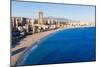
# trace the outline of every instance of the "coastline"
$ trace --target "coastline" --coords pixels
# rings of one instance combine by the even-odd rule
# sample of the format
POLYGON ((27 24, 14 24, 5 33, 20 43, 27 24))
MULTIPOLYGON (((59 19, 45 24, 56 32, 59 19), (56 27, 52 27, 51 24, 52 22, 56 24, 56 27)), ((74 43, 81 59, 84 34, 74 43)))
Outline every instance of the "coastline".
MULTIPOLYGON (((14 48, 11 48, 11 52, 17 50, 18 50, 25 47, 26 49, 20 52, 15 55, 11 56, 11 66, 14 66, 20 58, 20 57, 26 53, 29 49, 37 44, 36 42, 40 42, 41 40, 49 35, 58 31, 66 29, 79 28, 85 28, 83 27, 66 27, 68 28, 64 28, 53 30, 43 32, 30 35, 25 38, 21 41, 19 45, 14 48)), ((91 27, 91 26, 87 26, 87 27, 91 27)), ((94 26, 92 26, 92 27, 96 27, 94 26)))
POLYGON ((25 38, 21 41, 20 42, 15 48, 11 48, 11 52, 18 50, 25 47, 26 49, 12 56, 11 57, 11 66, 14 66, 19 58, 22 56, 20 55, 24 55, 23 54, 26 50, 32 46, 34 46, 36 42, 38 42, 43 38, 44 38, 49 35, 62 29, 55 29, 57 30, 52 30, 38 33, 30 35, 25 38))

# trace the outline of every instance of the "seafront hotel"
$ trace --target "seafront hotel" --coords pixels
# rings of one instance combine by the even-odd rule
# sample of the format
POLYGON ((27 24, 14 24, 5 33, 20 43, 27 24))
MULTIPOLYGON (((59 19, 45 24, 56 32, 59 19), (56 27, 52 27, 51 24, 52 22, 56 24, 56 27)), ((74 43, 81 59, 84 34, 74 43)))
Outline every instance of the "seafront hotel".
POLYGON ((12 7, 11 26, 11 66, 31 65, 46 64, 62 63, 69 62, 94 61, 95 61, 95 41, 96 43, 95 34, 95 25, 95 12, 87 12, 90 10, 94 10, 95 7, 91 6, 80 6, 78 5, 74 7, 76 8, 72 7, 75 5, 61 5, 64 8, 60 8, 60 4, 56 4, 57 6, 54 4, 49 4, 34 2, 33 3, 27 2, 12 1, 12 7), (83 14, 84 12, 88 13, 86 15, 82 14, 83 11, 83 14), (55 12, 54 8, 58 9, 56 10, 59 12, 55 12), (67 7, 66 10, 64 7, 68 6, 67 7), (71 10, 71 11, 68 10, 72 9, 71 10), (73 11, 74 9, 75 11, 75 12, 73 11), (65 17, 67 16, 68 18, 65 17), (92 51, 93 53, 90 52, 92 51), (59 7, 57 8, 55 7, 59 7), (76 11, 76 15, 75 13, 76 11), (74 20, 73 18, 74 16, 74 20), (87 20, 88 18, 88 22, 87 20), (31 7, 30 5, 31 4, 31 7), (83 10, 82 9, 83 7, 83 10), (59 10, 60 9, 62 10, 59 10), (78 10, 75 10, 76 9, 78 10), (88 14, 90 15, 87 15, 88 14), (71 59, 72 58, 74 59, 71 59))

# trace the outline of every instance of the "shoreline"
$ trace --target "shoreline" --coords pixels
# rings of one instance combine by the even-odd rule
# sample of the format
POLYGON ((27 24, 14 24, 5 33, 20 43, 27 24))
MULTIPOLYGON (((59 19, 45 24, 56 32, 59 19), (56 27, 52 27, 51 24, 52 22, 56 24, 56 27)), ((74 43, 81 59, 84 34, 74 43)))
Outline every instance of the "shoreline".
POLYGON ((40 39, 41 40, 33 44, 28 48, 24 51, 27 51, 23 53, 23 54, 16 63, 16 65, 24 64, 23 63, 23 62, 25 59, 25 58, 29 57, 28 56, 31 52, 31 51, 35 50, 35 47, 36 49, 39 45, 38 44, 42 42, 53 35, 59 31, 58 29, 58 31, 51 33, 48 35, 40 39), (24 60, 22 61, 20 60, 24 60))
MULTIPOLYGON (((18 62, 19 60, 20 62, 20 59, 22 56, 28 54, 26 53, 31 51, 28 51, 29 49, 33 47, 37 44, 42 41, 42 39, 43 39, 51 34, 53 34, 57 32, 58 31, 67 29, 78 28, 85 28, 83 27, 65 27, 67 28, 62 28, 48 31, 38 33, 27 36, 26 38, 21 41, 19 45, 14 48, 11 48, 11 52, 14 51, 19 50, 21 48, 26 47, 26 49, 20 52, 15 55, 11 56, 11 66, 13 66, 17 64, 18 62), (38 38, 36 39, 35 40, 34 42, 34 37, 35 38, 38 38), (31 44, 30 42, 31 39, 31 44)), ((85 26, 88 27, 96 27, 94 26, 85 26)), ((37 46, 38 46, 39 45, 37 45, 37 46)))
POLYGON ((15 48, 11 48, 11 52, 21 49, 21 48, 26 47, 26 49, 16 54, 11 56, 11 66, 14 66, 18 60, 23 54, 26 50, 27 49, 33 46, 34 46, 35 43, 38 42, 43 38, 44 38, 49 35, 53 33, 58 31, 59 30, 61 29, 55 29, 57 30, 52 30, 38 33, 30 35, 23 39, 20 43, 21 44, 18 44, 15 48))

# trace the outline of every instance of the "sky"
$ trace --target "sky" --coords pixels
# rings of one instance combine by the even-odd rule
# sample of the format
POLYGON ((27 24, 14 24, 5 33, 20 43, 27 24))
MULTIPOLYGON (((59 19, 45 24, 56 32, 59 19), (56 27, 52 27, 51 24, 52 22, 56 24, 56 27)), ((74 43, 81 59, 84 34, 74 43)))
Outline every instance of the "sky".
POLYGON ((38 16, 38 12, 41 11, 43 12, 44 16, 45 17, 49 17, 50 16, 59 18, 63 18, 75 20, 82 21, 91 22, 95 22, 95 6, 91 6, 77 5, 61 4, 47 3, 32 2, 26 2, 16 1, 12 1, 11 12, 13 13, 10 15, 15 16, 22 17, 37 18, 38 16))

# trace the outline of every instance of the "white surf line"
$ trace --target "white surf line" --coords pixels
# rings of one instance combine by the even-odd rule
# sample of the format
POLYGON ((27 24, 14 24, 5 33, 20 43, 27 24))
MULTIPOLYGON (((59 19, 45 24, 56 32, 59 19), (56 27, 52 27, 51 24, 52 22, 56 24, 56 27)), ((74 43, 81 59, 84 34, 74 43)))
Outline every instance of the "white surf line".
MULTIPOLYGON (((39 43, 34 43, 35 45, 33 45, 25 50, 25 51, 27 51, 27 52, 23 52, 23 54, 22 55, 24 56, 21 56, 24 62, 31 52, 31 51, 35 50, 37 48, 39 43), (31 48, 29 49, 29 48, 31 48), (34 47, 33 47, 34 46, 34 47), (32 48, 31 47, 32 47, 32 48), (24 54, 24 55, 23 55, 24 54)), ((57 29, 55 32, 51 33, 48 35, 40 39, 40 40, 37 41, 37 42, 40 42, 42 39, 50 35, 51 34, 57 33, 58 31, 61 31, 66 29, 72 29, 72 28, 84 28, 84 27, 91 27, 91 26, 84 26, 84 27, 66 27, 66 28, 57 29)), ((15 65, 17 64, 17 65, 20 65, 23 64, 23 62, 19 63, 20 62, 21 58, 19 59, 19 62, 16 63, 15 65)), ((95 26, 92 26, 92 27, 95 27, 95 26)))
POLYGON ((16 64, 17 65, 23 65, 25 60, 26 60, 26 59, 30 54, 30 53, 38 47, 38 45, 34 45, 34 47, 33 47, 29 49, 29 48, 26 50, 24 50, 28 52, 24 52, 23 56, 20 57, 16 64))
POLYGON ((56 30, 56 31, 49 34, 46 36, 40 39, 34 43, 33 45, 28 48, 23 52, 23 54, 22 54, 23 56, 20 56, 19 60, 16 63, 15 65, 17 64, 17 65, 22 65, 24 60, 25 61, 27 57, 29 56, 29 54, 31 53, 31 51, 35 50, 39 45, 37 45, 45 40, 50 37, 49 36, 51 36, 56 33, 57 31, 59 31, 59 30, 56 30), (20 62, 21 60, 22 62, 20 62), (22 60, 23 60, 23 61, 22 60), (20 63, 19 62, 20 62, 20 63))

